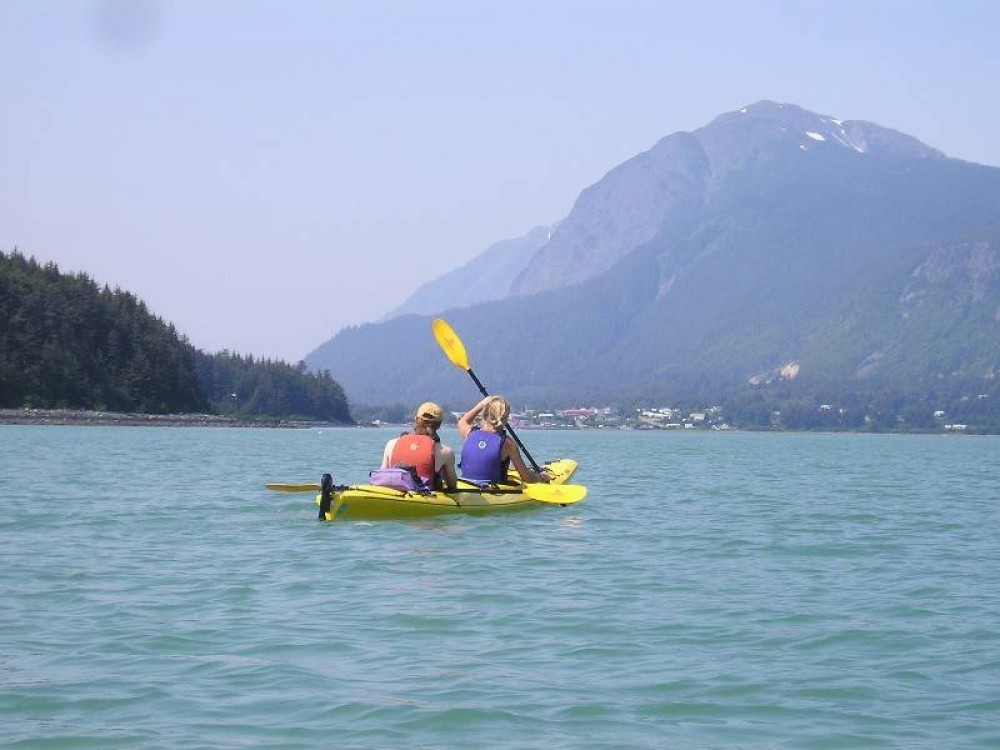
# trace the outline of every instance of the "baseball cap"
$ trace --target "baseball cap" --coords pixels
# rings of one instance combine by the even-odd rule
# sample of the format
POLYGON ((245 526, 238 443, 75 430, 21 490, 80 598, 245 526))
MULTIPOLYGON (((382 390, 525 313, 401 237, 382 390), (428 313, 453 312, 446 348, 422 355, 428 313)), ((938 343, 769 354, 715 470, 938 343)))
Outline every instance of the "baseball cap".
POLYGON ((419 406, 416 412, 416 417, 423 420, 440 424, 443 418, 443 412, 442 407, 435 403, 431 402, 425 402, 419 406))

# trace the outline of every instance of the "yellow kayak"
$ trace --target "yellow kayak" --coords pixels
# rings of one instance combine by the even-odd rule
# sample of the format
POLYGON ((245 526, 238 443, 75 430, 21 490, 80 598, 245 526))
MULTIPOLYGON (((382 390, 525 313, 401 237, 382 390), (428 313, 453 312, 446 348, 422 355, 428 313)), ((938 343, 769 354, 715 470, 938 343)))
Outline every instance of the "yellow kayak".
MULTIPOLYGON (((460 513, 479 514, 500 511, 512 511, 539 507, 545 504, 567 505, 581 500, 586 493, 586 489, 578 485, 560 486, 566 483, 577 469, 577 460, 561 459, 544 464, 552 480, 547 484, 521 484, 515 470, 511 469, 506 483, 481 486, 461 479, 455 492, 434 491, 425 494, 366 484, 334 488, 330 509, 326 514, 326 520, 367 520, 411 518, 460 513)), ((316 494, 316 504, 321 505, 322 495, 316 494)))

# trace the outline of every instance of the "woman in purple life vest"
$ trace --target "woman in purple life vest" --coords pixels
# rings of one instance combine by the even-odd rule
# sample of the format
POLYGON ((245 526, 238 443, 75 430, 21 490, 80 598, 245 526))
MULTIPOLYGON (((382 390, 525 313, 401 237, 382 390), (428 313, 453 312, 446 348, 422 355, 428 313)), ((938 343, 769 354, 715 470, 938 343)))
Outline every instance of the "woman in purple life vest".
POLYGON ((502 430, 509 416, 510 406, 504 398, 497 396, 488 396, 463 415, 458 422, 458 431, 463 441, 460 464, 463 478, 474 481, 495 483, 506 482, 509 465, 513 463, 522 483, 548 482, 548 477, 544 472, 537 474, 526 465, 515 441, 502 430), (473 427, 478 416, 479 426, 473 427))

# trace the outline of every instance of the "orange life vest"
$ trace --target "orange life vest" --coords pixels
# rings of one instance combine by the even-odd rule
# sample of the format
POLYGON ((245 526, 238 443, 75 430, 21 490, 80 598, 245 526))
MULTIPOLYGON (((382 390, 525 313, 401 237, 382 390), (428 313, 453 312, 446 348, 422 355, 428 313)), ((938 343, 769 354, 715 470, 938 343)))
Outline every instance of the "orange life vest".
POLYGON ((414 466, 418 475, 425 483, 431 484, 436 475, 434 450, 436 442, 428 435, 404 434, 397 440, 390 457, 390 466, 395 467, 405 465, 414 466))

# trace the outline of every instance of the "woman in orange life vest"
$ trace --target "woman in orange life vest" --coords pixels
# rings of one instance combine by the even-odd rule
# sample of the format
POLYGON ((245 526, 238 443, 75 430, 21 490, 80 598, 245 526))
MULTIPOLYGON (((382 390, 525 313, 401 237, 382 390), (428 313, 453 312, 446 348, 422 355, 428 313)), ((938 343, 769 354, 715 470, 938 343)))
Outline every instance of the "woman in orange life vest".
POLYGON ((463 441, 461 463, 463 479, 484 482, 507 482, 508 467, 512 462, 523 483, 549 482, 549 476, 543 472, 537 473, 527 467, 514 440, 502 430, 509 416, 510 406, 504 398, 497 396, 489 396, 483 399, 458 420, 458 430, 463 441), (481 424, 476 428, 473 424, 478 416, 481 424))
POLYGON ((457 481, 454 451, 441 443, 437 432, 441 425, 443 413, 441 406, 427 401, 418 408, 415 415, 413 431, 388 441, 384 449, 381 467, 386 468, 406 465, 413 466, 421 480, 434 489, 455 490, 457 481))

